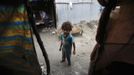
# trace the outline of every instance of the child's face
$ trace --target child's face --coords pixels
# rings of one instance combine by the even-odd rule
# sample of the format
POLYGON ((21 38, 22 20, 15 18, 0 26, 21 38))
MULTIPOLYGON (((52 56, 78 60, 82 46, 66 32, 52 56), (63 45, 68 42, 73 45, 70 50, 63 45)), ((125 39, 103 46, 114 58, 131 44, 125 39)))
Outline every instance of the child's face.
POLYGON ((67 30, 63 30, 63 33, 66 35, 70 33, 71 32, 67 30))

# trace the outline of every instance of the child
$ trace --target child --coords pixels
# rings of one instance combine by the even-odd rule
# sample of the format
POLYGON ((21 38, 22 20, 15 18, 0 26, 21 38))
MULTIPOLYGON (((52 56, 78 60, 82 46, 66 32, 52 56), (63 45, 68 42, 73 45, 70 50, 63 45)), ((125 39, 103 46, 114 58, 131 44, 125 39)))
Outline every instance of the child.
POLYGON ((60 52, 62 49, 62 58, 61 62, 65 62, 65 58, 67 58, 68 64, 69 67, 71 64, 71 58, 70 60, 71 56, 72 46, 72 44, 74 49, 73 52, 74 56, 76 52, 75 51, 75 43, 73 37, 70 32, 72 31, 72 26, 70 22, 68 21, 63 23, 61 28, 63 32, 62 36, 61 34, 61 40, 60 38, 61 42, 60 49, 59 48, 60 52))

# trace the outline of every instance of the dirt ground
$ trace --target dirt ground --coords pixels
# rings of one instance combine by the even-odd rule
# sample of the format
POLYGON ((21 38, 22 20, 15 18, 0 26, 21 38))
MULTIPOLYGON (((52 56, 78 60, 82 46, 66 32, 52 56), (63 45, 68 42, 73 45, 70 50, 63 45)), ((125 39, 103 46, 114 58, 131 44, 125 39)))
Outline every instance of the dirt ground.
MULTIPOLYGON (((71 60, 72 58, 72 64, 69 68, 69 66, 67 66, 67 62, 63 63, 60 63, 61 59, 61 52, 59 51, 60 41, 58 39, 58 35, 51 32, 55 31, 54 29, 46 31, 45 29, 40 32, 41 37, 49 57, 51 69, 51 75, 87 75, 89 66, 90 59, 90 55, 96 42, 95 41, 95 37, 96 33, 97 25, 94 24, 96 23, 92 23, 82 22, 76 25, 81 25, 82 27, 83 33, 82 35, 78 34, 74 35, 74 37, 76 45, 76 55, 74 55, 72 54, 71 60)), ((44 59, 42 55, 42 53, 37 42, 35 38, 34 37, 35 43, 35 45, 39 60, 40 65, 41 64, 44 64, 45 65, 44 59)))

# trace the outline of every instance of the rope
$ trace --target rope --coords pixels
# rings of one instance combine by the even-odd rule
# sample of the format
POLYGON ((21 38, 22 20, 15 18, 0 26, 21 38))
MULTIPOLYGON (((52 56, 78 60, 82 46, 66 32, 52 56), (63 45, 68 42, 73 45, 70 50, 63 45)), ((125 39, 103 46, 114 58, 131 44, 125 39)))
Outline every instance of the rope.
POLYGON ((47 75, 50 75, 50 64, 47 53, 42 41, 40 36, 37 30, 37 28, 35 24, 35 22, 33 16, 33 12, 32 11, 29 3, 28 0, 23 0, 26 2, 24 2, 27 9, 29 22, 31 23, 31 28, 32 26, 33 32, 34 32, 37 39, 39 45, 42 51, 43 55, 44 56, 47 68, 47 75))

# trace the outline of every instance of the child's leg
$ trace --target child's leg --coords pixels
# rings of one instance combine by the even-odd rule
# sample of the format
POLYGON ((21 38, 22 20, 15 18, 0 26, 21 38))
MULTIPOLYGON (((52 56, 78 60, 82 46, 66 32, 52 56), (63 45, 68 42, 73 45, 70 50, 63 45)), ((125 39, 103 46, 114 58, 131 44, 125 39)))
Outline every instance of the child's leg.
POLYGON ((66 51, 66 56, 68 63, 69 67, 71 64, 71 55, 70 51, 66 51))
POLYGON ((65 60, 65 56, 66 58, 65 54, 65 50, 62 49, 62 61, 60 62, 64 62, 65 60))
POLYGON ((71 56, 72 55, 67 55, 67 59, 69 67, 71 64, 71 58, 70 60, 71 56))

